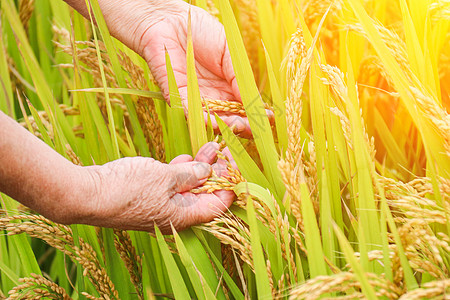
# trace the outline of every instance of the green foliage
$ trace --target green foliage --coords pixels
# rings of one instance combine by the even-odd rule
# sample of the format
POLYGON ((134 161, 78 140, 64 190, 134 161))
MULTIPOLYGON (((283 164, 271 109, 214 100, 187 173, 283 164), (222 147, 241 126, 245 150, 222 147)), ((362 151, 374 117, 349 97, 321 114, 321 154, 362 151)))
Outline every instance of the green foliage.
MULTIPOLYGON (((121 235, 116 231, 72 224, 71 231, 75 246, 92 254, 97 268, 104 269, 114 289, 99 290, 77 253, 67 255, 49 246, 38 246, 35 239, 24 234, 12 235, 11 224, 34 224, 14 200, 0 193, 1 209, 0 228, 10 235, 0 235, 0 299, 31 274, 46 274, 74 299, 86 299, 87 295, 125 299, 205 299, 310 298, 303 291, 323 281, 319 297, 364 296, 369 299, 411 297, 420 285, 429 298, 445 295, 450 274, 449 233, 450 144, 445 131, 449 123, 445 90, 449 87, 442 80, 450 71, 438 67, 448 36, 450 20, 433 18, 425 1, 398 1, 399 11, 389 11, 387 0, 376 1, 348 0, 323 6, 314 1, 259 0, 245 7, 245 1, 201 1, 194 4, 217 13, 224 26, 242 100, 254 137, 250 141, 239 137, 216 115, 220 138, 229 148, 244 179, 233 183, 237 199, 230 211, 208 224, 170 235, 131 232, 121 235), (393 20, 401 23, 405 39, 405 56, 401 51, 403 44, 385 32, 393 20), (390 115, 390 109, 370 101, 382 101, 386 96, 400 108, 390 115), (274 124, 270 124, 263 101, 273 104, 274 124), (331 280, 348 272, 355 276, 334 286, 331 280), (370 58, 377 61, 372 65, 364 66, 370 58)), ((157 147, 164 147, 166 162, 181 154, 195 154, 203 144, 215 138, 210 128, 206 128, 195 66, 194 49, 190 34, 187 42, 188 104, 190 117, 186 121, 168 52, 166 56, 171 105, 165 102, 145 62, 110 35, 97 1, 92 1, 91 17, 95 17, 98 27, 93 26, 61 1, 39 1, 21 10, 13 0, 1 0, 0 57, 0 109, 15 119, 66 158, 83 165, 102 164, 124 156, 157 156, 157 147), (145 112, 158 121, 161 140, 147 132, 141 99, 148 101, 145 112), (26 9, 30 9, 31 19, 26 19, 26 9)))

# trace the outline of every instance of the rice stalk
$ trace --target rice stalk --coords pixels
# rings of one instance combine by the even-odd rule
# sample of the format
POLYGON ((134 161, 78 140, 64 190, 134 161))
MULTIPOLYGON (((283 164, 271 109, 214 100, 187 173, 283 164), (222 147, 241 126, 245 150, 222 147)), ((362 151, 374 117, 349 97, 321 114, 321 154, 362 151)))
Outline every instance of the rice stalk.
MULTIPOLYGON (((321 65, 321 70, 327 75, 328 79, 323 78, 322 81, 324 84, 329 85, 332 90, 337 97, 344 103, 348 102, 348 92, 343 73, 336 67, 328 65, 321 65)), ((353 143, 351 139, 351 126, 348 118, 336 107, 330 110, 337 115, 340 119, 344 134, 344 136, 350 149, 353 149, 353 143)), ((375 147, 375 143, 373 138, 369 138, 365 128, 366 128, 364 120, 361 114, 361 128, 363 128, 363 133, 365 140, 365 144, 369 147, 368 149, 371 160, 373 163, 375 160, 375 156, 376 152, 375 147)))
POLYGON ((9 296, 6 300, 25 299, 31 299, 50 298, 55 299, 68 300, 72 299, 66 292, 64 289, 52 281, 46 278, 41 275, 34 274, 30 274, 30 277, 22 278, 18 280, 23 283, 15 287, 8 292, 9 296))
POLYGON ((70 144, 66 144, 66 154, 72 163, 76 165, 81 166, 83 165, 79 158, 75 153, 71 147, 70 144))
POLYGON ((119 230, 114 228, 114 244, 130 275, 131 282, 132 282, 136 290, 139 299, 144 299, 142 283, 142 261, 141 257, 136 254, 136 250, 132 243, 130 236, 127 231, 119 230))
POLYGON ((230 245, 222 244, 221 244, 222 264, 224 268, 230 276, 230 277, 234 277, 235 274, 237 270, 233 254, 233 249, 230 245))
POLYGON ((266 260, 266 271, 268 275, 269 283, 272 295, 272 299, 274 299, 276 297, 277 291, 275 288, 273 279, 273 275, 271 265, 270 260, 266 260))
POLYGON ((88 299, 93 300, 101 300, 101 298, 99 298, 89 294, 90 293, 84 292, 81 293, 81 294, 88 299))
MULTIPOLYGON (((406 44, 395 31, 387 28, 381 24, 377 23, 375 27, 383 41, 386 45, 397 62, 405 73, 405 75, 410 76, 409 78, 412 78, 411 67, 409 63, 406 48, 406 44)), ((345 29, 355 32, 362 35, 367 39, 368 37, 361 24, 356 23, 354 24, 346 24, 345 29)))
POLYGON ((165 148, 163 140, 162 126, 156 113, 156 109, 152 99, 145 98, 143 97, 139 97, 136 103, 136 109, 137 115, 145 136, 147 142, 155 152, 155 156, 154 158, 160 161, 165 161, 165 148))
MULTIPOLYGON (((306 299, 310 300, 317 299, 354 299, 365 298, 364 294, 358 291, 361 287, 356 275, 350 272, 343 272, 328 276, 318 276, 305 282, 304 284, 294 288, 290 291, 290 299, 306 299), (330 298, 325 295, 337 292, 337 296, 330 298)), ((392 283, 380 276, 370 273, 366 273, 370 283, 376 290, 376 295, 379 297, 385 297, 388 299, 397 299, 402 294, 402 290, 392 283)))
POLYGON ((218 17, 220 13, 213 0, 206 0, 207 8, 208 13, 215 17, 215 18, 219 18, 218 17))
MULTIPOLYGON (((160 161, 165 161, 165 146, 163 138, 163 129, 155 107, 154 100, 142 97, 138 97, 136 104, 136 112, 148 144, 155 152, 154 158, 160 161)), ((132 89, 145 90, 149 90, 147 82, 144 75, 144 71, 140 67, 133 63, 129 56, 125 53, 121 51, 119 54, 119 61, 123 68, 128 74, 130 78, 127 82, 128 87, 132 89)), ((155 85, 157 83, 152 76, 150 79, 155 85)))
MULTIPOLYGON (((242 103, 235 101, 226 101, 218 100, 214 99, 202 98, 202 105, 205 112, 206 112, 208 107, 210 112, 224 112, 242 116, 245 117, 247 116, 244 106, 242 103)), ((269 104, 265 103, 264 104, 265 108, 273 112, 275 110, 269 104)))
POLYGON ((241 28, 241 32, 244 43, 253 71, 255 79, 258 83, 259 77, 260 72, 259 67, 259 59, 258 55, 261 37, 260 28, 258 18, 258 10, 257 6, 255 2, 250 0, 236 0, 235 2, 239 9, 239 13, 241 28))
POLYGON ((232 191, 236 185, 242 182, 246 182, 246 179, 241 175, 240 171, 234 168, 231 164, 228 158, 224 156, 222 152, 218 151, 217 152, 218 159, 223 159, 226 163, 226 170, 225 175, 223 174, 219 177, 213 169, 212 174, 205 183, 201 186, 197 188, 191 189, 191 193, 212 193, 219 190, 225 190, 232 191))
POLYGON ((404 294, 398 300, 416 300, 423 299, 448 299, 448 295, 450 294, 450 279, 439 280, 433 281, 426 283, 420 288, 414 290, 404 294))
MULTIPOLYGON (((284 184, 291 198, 291 210, 297 221, 302 231, 304 230, 303 225, 303 218, 300 209, 301 206, 299 197, 300 193, 299 181, 300 173, 304 173, 304 164, 302 163, 303 147, 303 143, 298 137, 301 130, 302 122, 301 118, 302 112, 302 93, 303 87, 313 56, 313 47, 306 49, 306 45, 303 36, 303 32, 299 27, 291 39, 287 59, 287 71, 289 83, 289 93, 286 105, 286 115, 288 132, 288 145, 285 158, 279 161, 278 166, 281 173, 284 184)), ((309 170, 313 171, 313 167, 309 170)))
POLYGON ((443 207, 440 207, 435 201, 428 198, 430 196, 434 196, 434 192, 430 178, 417 178, 407 183, 403 183, 386 177, 379 176, 380 183, 384 184, 386 198, 389 205, 396 215, 400 215, 404 217, 421 219, 427 222, 445 224, 450 216, 450 183, 448 179, 440 178, 440 183, 439 185, 441 193, 443 196, 443 207))
POLYGON ((252 270, 254 269, 253 264, 253 259, 251 250, 250 239, 250 232, 248 228, 240 221, 234 216, 225 214, 226 215, 216 218, 212 221, 201 226, 201 228, 209 232, 217 238, 222 244, 229 245, 234 249, 242 261, 248 265, 252 270))
POLYGON ((44 217, 39 215, 14 215, 0 218, 0 228, 7 231, 7 235, 15 235, 25 233, 31 237, 38 238, 42 240, 52 247, 62 252, 70 257, 74 262, 78 262, 84 270, 82 275, 87 276, 98 292, 103 299, 118 299, 118 294, 111 280, 107 274, 105 269, 101 266, 93 247, 80 238, 79 241, 79 247, 75 245, 70 227, 52 222, 44 217))
POLYGON ((401 226, 398 229, 405 251, 407 257, 412 268, 418 272, 426 273, 438 279, 444 279, 450 277, 450 272, 447 268, 442 257, 441 253, 447 253, 450 248, 448 243, 445 241, 437 238, 427 223, 421 219, 405 219, 405 223, 401 226))
POLYGON ((305 17, 305 21, 310 27, 312 23, 317 22, 321 19, 328 9, 331 10, 328 12, 332 15, 335 15, 342 10, 343 6, 343 0, 324 0, 326 1, 318 0, 309 0, 303 2, 302 10, 305 17))
POLYGON ((446 150, 447 155, 450 156, 450 114, 445 111, 431 96, 428 96, 423 92, 417 88, 413 87, 409 87, 412 93, 418 104, 419 109, 421 109, 426 117, 429 118, 434 125, 435 129, 437 130, 444 140, 444 146, 446 150))
POLYGON ((29 22, 30 19, 34 11, 34 0, 19 0, 19 17, 25 31, 26 32, 28 32, 29 22))
MULTIPOLYGON (((54 137, 54 132, 52 124, 50 123, 50 119, 46 111, 38 111, 37 113, 40 118, 40 123, 41 121, 47 130, 48 135, 53 141, 54 137)), ((58 106, 66 116, 75 116, 79 115, 79 110, 76 108, 68 106, 64 104, 59 104, 58 106)), ((33 131, 32 132, 36 137, 42 138, 42 134, 33 116, 27 116, 29 122, 33 131)), ((24 120, 18 123, 24 127, 24 128, 28 129, 28 125, 24 120)), ((74 132, 80 131, 80 128, 76 127, 72 127, 74 132)), ((19 93, 18 95, 19 101, 22 101, 19 93)), ((76 161, 78 160, 73 160, 76 161)))
POLYGON ((428 9, 431 19, 435 22, 442 20, 450 20, 450 1, 446 0, 437 0, 439 1, 434 1, 429 5, 428 9))
MULTIPOLYGON (((153 99, 138 97, 136 101, 136 112, 145 137, 150 148, 154 150, 154 158, 160 161, 165 161, 165 145, 163 139, 163 132, 161 123, 159 119, 153 99)), ((94 87, 103 87, 95 45, 92 41, 75 41, 77 48, 74 52, 71 46, 66 46, 58 42, 54 43, 69 55, 74 55, 75 51, 80 62, 86 65, 86 67, 81 66, 82 70, 91 74, 94 80, 94 87)), ((149 90, 147 82, 145 78, 144 71, 132 61, 130 57, 124 52, 120 51, 118 57, 123 70, 128 74, 127 84, 130 89, 149 90)), ((118 84, 114 73, 109 58, 106 54, 106 46, 101 42, 99 42, 105 75, 107 82, 110 87, 117 88, 118 84)), ((122 95, 110 93, 113 97, 110 102, 118 105, 125 113, 127 110, 122 95)), ((104 94, 97 93, 98 104, 102 111, 103 115, 106 120, 106 104, 104 94)), ((62 29, 54 28, 54 31, 67 43, 68 34, 62 29)), ((73 68, 73 65, 59 65, 63 67, 73 68)), ((155 81, 152 77, 149 79, 155 83, 155 81)))

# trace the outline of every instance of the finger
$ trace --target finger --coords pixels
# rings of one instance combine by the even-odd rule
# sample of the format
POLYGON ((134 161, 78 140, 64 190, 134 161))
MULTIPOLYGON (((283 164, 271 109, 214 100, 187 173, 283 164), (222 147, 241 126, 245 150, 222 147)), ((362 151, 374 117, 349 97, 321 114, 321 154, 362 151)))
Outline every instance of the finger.
MULTIPOLYGON (((167 38, 167 36, 162 36, 160 37, 155 37, 147 46, 144 50, 144 56, 156 81, 157 81, 166 100, 169 101, 170 99, 165 55, 167 50, 172 64, 176 82, 178 86, 187 86, 186 69, 186 54, 181 46, 179 46, 179 42, 175 39, 167 38)), ((178 34, 172 30, 170 33, 175 36, 178 34)))
POLYGON ((252 137, 252 133, 250 127, 249 121, 247 117, 243 117, 235 115, 230 115, 232 116, 225 116, 220 118, 231 128, 234 127, 233 132, 241 137, 247 138, 251 138, 252 137))
POLYGON ((265 110, 265 111, 269 119, 270 124, 273 125, 274 125, 275 121, 274 112, 272 110, 268 109, 265 110))
POLYGON ((219 144, 215 142, 209 142, 202 146, 195 157, 195 160, 201 162, 212 164, 215 160, 217 156, 217 152, 220 148, 219 144))
POLYGON ((233 158, 231 153, 228 147, 225 147, 222 151, 222 153, 228 160, 222 158, 219 158, 216 163, 212 165, 213 170, 219 177, 222 176, 228 176, 228 161, 233 169, 238 169, 237 165, 234 159, 233 158))
POLYGON ((189 162, 193 161, 193 159, 191 155, 186 154, 182 154, 174 158, 169 164, 177 164, 182 163, 189 162))
POLYGON ((171 184, 173 189, 178 193, 188 191, 199 186, 204 183, 211 174, 212 170, 211 165, 207 163, 199 162, 184 162, 186 163, 173 164, 169 164, 171 180, 172 180, 171 184))
POLYGON ((210 111, 211 112, 209 115, 207 111, 204 112, 205 125, 207 126, 208 124, 209 119, 211 120, 211 124, 215 134, 217 134, 219 132, 219 128, 215 115, 210 111))
POLYGON ((229 150, 228 146, 226 147, 222 150, 222 152, 229 160, 233 168, 238 169, 237 165, 232 155, 230 150, 229 150))
POLYGON ((220 177, 227 176, 228 174, 227 166, 228 168, 227 162, 225 159, 219 158, 217 161, 212 167, 216 175, 220 177))

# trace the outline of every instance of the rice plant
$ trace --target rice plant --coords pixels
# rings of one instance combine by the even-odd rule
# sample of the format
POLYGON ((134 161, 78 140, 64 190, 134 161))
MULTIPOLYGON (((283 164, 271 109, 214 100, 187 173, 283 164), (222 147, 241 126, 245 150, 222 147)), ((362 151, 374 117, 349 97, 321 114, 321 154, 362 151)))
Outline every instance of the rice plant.
MULTIPOLYGON (((204 142, 215 141, 231 151, 238 168, 229 163, 227 177, 212 176, 197 192, 234 191, 237 197, 231 208, 211 222, 171 235, 112 229, 53 223, 1 193, 0 298, 15 299, 319 299, 448 299, 450 294, 450 23, 450 2, 443 0, 197 0, 192 2, 220 20, 224 26, 242 101, 231 103, 188 94, 189 107, 197 110, 186 121, 170 62, 167 56, 171 104, 166 103, 144 59, 110 36, 105 26, 95 27, 61 1, 2 0, 0 40, 0 109, 76 165, 103 164, 123 156, 149 156, 166 163, 179 154, 195 154, 204 142), (239 138, 225 123, 218 120, 220 131, 217 135, 202 120, 201 110, 210 114, 226 112, 248 117, 253 137, 239 138)), ((100 19, 97 1, 91 1, 96 20, 100 19)), ((199 91, 193 79, 188 88, 199 91)), ((195 74, 195 66, 188 64, 188 71, 195 74)))

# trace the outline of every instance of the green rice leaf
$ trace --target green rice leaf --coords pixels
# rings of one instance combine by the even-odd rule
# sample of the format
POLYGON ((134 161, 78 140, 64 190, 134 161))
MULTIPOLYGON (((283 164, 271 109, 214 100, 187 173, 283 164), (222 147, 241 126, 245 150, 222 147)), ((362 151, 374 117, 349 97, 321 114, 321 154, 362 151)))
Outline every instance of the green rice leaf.
POLYGON ((202 146, 208 142, 206 131, 205 124, 201 102, 200 93, 196 71, 191 29, 191 16, 189 12, 188 25, 187 52, 187 79, 188 101, 188 121, 190 136, 191 136, 192 150, 194 156, 202 146))
MULTIPOLYGON (((97 57, 105 96, 106 107, 108 118, 108 123, 109 131, 111 136, 111 140, 113 147, 113 154, 114 156, 110 159, 117 159, 121 157, 120 154, 116 130, 112 108, 111 102, 109 97, 109 93, 106 88, 107 86, 105 74, 99 45, 96 31, 94 27, 94 21, 91 11, 91 7, 90 0, 86 0, 86 4, 91 22, 92 30, 94 37, 94 39, 97 57)), ((106 39, 105 44, 109 44, 111 43, 106 26, 106 24, 103 24, 97 17, 101 14, 99 5, 96 0, 92 5, 93 10, 97 12, 93 14, 97 15, 96 16, 97 24, 103 32, 103 37, 106 39)), ((114 55, 110 55, 116 58, 118 58, 114 55)))
POLYGON ((242 101, 244 105, 257 148, 261 157, 267 179, 274 186, 277 195, 283 195, 285 190, 284 184, 282 182, 280 173, 277 167, 278 157, 275 146, 270 125, 263 105, 262 100, 256 85, 251 67, 248 59, 246 53, 242 38, 231 7, 228 0, 220 0, 219 3, 220 10, 223 20, 229 48, 237 81, 241 95, 242 101))
POLYGON ((167 270, 168 270, 168 274, 173 291, 176 299, 191 299, 183 278, 177 265, 163 237, 159 229, 155 225, 155 232, 157 239, 158 245, 162 255, 163 260, 167 270))
POLYGON ((277 133, 280 151, 281 153, 287 149, 287 132, 286 113, 286 109, 285 102, 279 87, 273 68, 271 60, 269 54, 264 47, 268 74, 271 90, 274 107, 274 114, 277 133))
POLYGON ((223 276, 223 279, 227 285, 228 288, 231 293, 235 299, 243 300, 244 298, 243 294, 242 293, 236 284, 227 272, 220 261, 219 260, 215 255, 208 243, 202 231, 199 230, 193 227, 193 231, 199 240, 205 248, 211 259, 217 268, 219 272, 220 276, 223 276))
POLYGON ((150 98, 158 100, 165 100, 161 92, 157 92, 151 91, 141 90, 126 88, 113 88, 107 87, 105 88, 89 88, 70 90, 70 92, 78 92, 99 93, 119 94, 126 95, 131 95, 143 97, 150 98))
POLYGON ((310 269, 311 274, 311 278, 321 275, 327 275, 327 268, 324 259, 323 250, 321 242, 317 237, 321 235, 318 227, 313 205, 311 201, 310 194, 305 180, 303 172, 300 176, 300 196, 302 200, 301 205, 302 213, 304 217, 305 237, 305 243, 308 253, 308 261, 310 269))
POLYGON ((256 183, 261 186, 267 187, 273 193, 275 189, 272 186, 268 181, 263 173, 259 169, 258 167, 229 127, 216 115, 216 119, 220 130, 225 141, 240 171, 243 175, 248 181, 256 183))
MULTIPOLYGON (((179 252, 181 260, 183 264, 186 268, 187 273, 189 274, 189 278, 192 283, 198 299, 216 299, 216 298, 213 292, 196 264, 195 265, 194 259, 198 257, 195 253, 190 254, 187 249, 182 239, 173 227, 174 236, 177 248, 179 252)), ((186 246, 192 244, 193 239, 188 239, 186 246)), ((196 239, 195 235, 191 232, 187 234, 192 238, 196 239)), ((208 263, 208 258, 207 256, 203 258, 205 263, 208 263)), ((213 277, 208 276, 207 278, 211 279, 215 277, 212 269, 213 273, 213 277)), ((201 248, 203 249, 199 242, 201 248)))
POLYGON ((248 223, 250 228, 251 236, 251 248, 252 252, 255 271, 256 282, 258 297, 259 299, 268 298, 271 296, 271 291, 267 272, 267 268, 262 250, 259 232, 256 220, 255 212, 253 204, 253 200, 249 197, 247 197, 247 211, 248 223))
POLYGON ((153 294, 153 292, 151 288, 151 280, 149 275, 151 271, 148 266, 147 259, 147 258, 144 254, 142 257, 142 286, 144 297, 145 300, 154 300, 155 298, 153 294))
MULTIPOLYGON (((11 269, 9 267, 6 263, 1 260, 0 261, 0 269, 2 274, 10 279, 15 286, 19 285, 20 284, 19 280, 19 276, 11 269)), ((3 276, 2 277, 3 279, 3 276)))
POLYGON ((169 120, 170 124, 169 129, 169 136, 172 141, 177 141, 176 143, 172 143, 174 147, 173 152, 172 158, 178 155, 183 154, 192 154, 192 149, 191 142, 189 134, 189 129, 186 122, 184 111, 182 104, 181 99, 172 66, 168 52, 166 50, 166 68, 168 76, 168 82, 170 94, 170 99, 169 120))
POLYGON ((366 298, 370 300, 374 300, 378 299, 373 288, 370 284, 367 278, 361 265, 356 261, 355 254, 349 242, 340 228, 334 223, 333 226, 336 235, 339 241, 342 251, 343 251, 347 261, 350 265, 356 276, 361 285, 362 292, 366 298))
MULTIPOLYGON (((92 6, 93 17, 95 17, 96 23, 100 31, 102 39, 107 49, 113 70, 120 88, 127 88, 127 86, 115 48, 114 42, 107 27, 99 5, 97 0, 86 0, 86 4, 92 6)), ((135 133, 135 140, 142 155, 151 156, 141 127, 137 115, 135 108, 131 99, 128 95, 124 94, 124 99, 129 115, 131 124, 135 133)), ((108 87, 104 83, 104 88, 108 87)), ((112 140, 115 144, 115 139, 112 140)))
POLYGON ((11 117, 15 118, 15 111, 13 94, 10 76, 9 73, 8 65, 5 54, 6 53, 4 41, 3 34, 2 30, 0 30, 0 85, 3 92, 0 93, 0 110, 1 110, 11 117))

